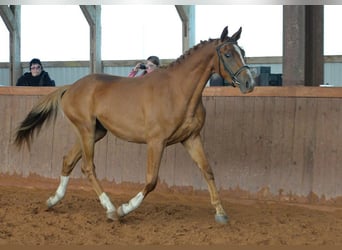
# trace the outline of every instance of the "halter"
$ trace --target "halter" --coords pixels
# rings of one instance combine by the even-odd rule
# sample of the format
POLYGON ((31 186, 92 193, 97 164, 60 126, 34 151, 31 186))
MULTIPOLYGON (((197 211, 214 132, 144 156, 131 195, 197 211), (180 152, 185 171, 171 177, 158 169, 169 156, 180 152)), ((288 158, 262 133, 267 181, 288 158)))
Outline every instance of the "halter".
POLYGON ((222 46, 230 43, 234 44, 238 44, 235 42, 229 41, 231 42, 226 42, 220 45, 216 48, 219 59, 219 71, 222 71, 220 70, 220 66, 221 60, 223 64, 225 69, 229 74, 232 80, 232 81, 231 85, 234 87, 242 85, 238 79, 239 74, 244 70, 250 69, 249 66, 245 65, 244 65, 240 68, 234 73, 233 72, 229 66, 227 65, 223 59, 221 54, 220 51, 219 51, 222 46))

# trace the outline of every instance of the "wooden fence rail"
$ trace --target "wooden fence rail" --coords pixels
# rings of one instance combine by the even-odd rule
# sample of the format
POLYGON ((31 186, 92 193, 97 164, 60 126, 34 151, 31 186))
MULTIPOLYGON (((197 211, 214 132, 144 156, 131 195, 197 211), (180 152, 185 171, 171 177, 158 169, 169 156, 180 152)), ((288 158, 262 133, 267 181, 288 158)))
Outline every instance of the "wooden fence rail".
MULTIPOLYGON (((206 123, 202 132, 206 152, 215 174, 217 185, 222 192, 245 198, 276 198, 294 201, 336 201, 342 199, 342 88, 302 87, 257 87, 253 93, 246 95, 241 95, 238 90, 230 87, 211 87, 204 90, 203 99, 207 112, 206 123)), ((8 176, 16 174, 22 177, 28 177, 34 174, 42 177, 55 179, 59 178, 63 156, 69 149, 75 138, 70 127, 62 115, 58 116, 56 124, 45 127, 34 141, 30 152, 25 148, 18 152, 11 143, 14 130, 41 96, 53 90, 55 88, 15 87, 0 87, 0 131, 0 174, 8 176)), ((95 160, 97 174, 99 178, 119 185, 125 183, 144 183, 145 175, 146 149, 145 145, 128 143, 109 135, 96 145, 95 160)), ((189 187, 194 190, 207 190, 206 184, 197 168, 181 145, 177 144, 167 148, 163 157, 160 172, 160 182, 168 187, 189 187)), ((78 165, 72 175, 73 178, 84 178, 78 165)))

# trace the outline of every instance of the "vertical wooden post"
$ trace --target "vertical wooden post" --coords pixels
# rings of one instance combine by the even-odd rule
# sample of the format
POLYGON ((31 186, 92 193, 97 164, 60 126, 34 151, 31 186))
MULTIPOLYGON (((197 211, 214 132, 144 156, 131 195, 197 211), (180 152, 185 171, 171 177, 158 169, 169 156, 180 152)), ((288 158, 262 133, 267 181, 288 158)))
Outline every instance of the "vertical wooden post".
POLYGON ((309 5, 305 7, 306 11, 305 20, 306 31, 305 36, 306 36, 305 49, 305 85, 310 86, 318 86, 324 83, 324 53, 323 49, 324 45, 324 7, 321 5, 309 5))
POLYGON ((102 38, 101 29, 101 6, 97 5, 81 5, 80 7, 84 15, 85 16, 90 28, 90 73, 99 73, 103 71, 102 69, 101 50, 101 36, 102 38))
POLYGON ((182 22, 182 48, 184 53, 186 51, 195 44, 195 34, 194 36, 195 30, 195 21, 194 10, 194 6, 180 5, 175 5, 177 11, 182 22))
POLYGON ((288 5, 283 7, 283 31, 284 35, 283 40, 283 85, 287 86, 294 85, 301 85, 316 86, 323 84, 324 74, 323 37, 323 6, 300 6, 288 5))
POLYGON ((3 19, 6 26, 9 31, 10 35, 10 85, 14 86, 17 80, 22 74, 22 70, 20 60, 21 62, 20 46, 21 48, 21 27, 20 23, 21 17, 21 5, 13 5, 9 6, 5 5, 0 5, 0 14, 3 19))
POLYGON ((305 85, 305 74, 304 70, 305 60, 305 17, 305 6, 284 5, 283 10, 283 85, 287 86, 294 85, 305 85))

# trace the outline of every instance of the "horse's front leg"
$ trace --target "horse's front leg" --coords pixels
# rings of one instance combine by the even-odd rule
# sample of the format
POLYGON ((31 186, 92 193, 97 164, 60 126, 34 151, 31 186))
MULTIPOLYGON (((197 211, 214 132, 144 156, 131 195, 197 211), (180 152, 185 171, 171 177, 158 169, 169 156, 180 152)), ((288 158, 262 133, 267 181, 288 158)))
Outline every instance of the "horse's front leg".
POLYGON ((206 157, 204 151, 202 142, 200 137, 201 136, 197 135, 190 138, 183 142, 183 144, 192 158, 197 164, 201 171, 207 183, 209 190, 211 198, 211 204, 215 207, 216 211, 215 220, 220 223, 225 224, 228 222, 228 218, 223 208, 219 197, 214 178, 214 175, 206 157))
POLYGON ((153 191, 156 186, 158 178, 159 168, 163 151, 165 146, 163 142, 151 142, 146 145, 148 145, 147 152, 148 150, 147 161, 146 182, 143 190, 141 191, 127 203, 122 204, 117 210, 118 217, 123 217, 137 208, 138 208, 146 196, 152 191, 153 191))

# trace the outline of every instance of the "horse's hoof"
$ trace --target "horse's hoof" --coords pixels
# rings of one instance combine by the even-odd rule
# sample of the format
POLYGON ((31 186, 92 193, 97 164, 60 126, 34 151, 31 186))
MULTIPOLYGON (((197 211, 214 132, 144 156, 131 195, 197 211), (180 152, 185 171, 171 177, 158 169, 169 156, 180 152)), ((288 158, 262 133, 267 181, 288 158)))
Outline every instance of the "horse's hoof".
POLYGON ((119 207, 116 212, 118 217, 120 218, 125 216, 125 213, 123 211, 122 206, 119 206, 119 207))
POLYGON ((217 214, 215 216, 215 221, 221 224, 227 224, 228 220, 228 219, 227 215, 217 214))
POLYGON ((48 208, 49 209, 53 207, 56 203, 53 202, 53 197, 50 197, 46 202, 46 204, 48 208))
POLYGON ((117 221, 118 219, 118 217, 115 210, 113 211, 105 213, 107 214, 107 219, 111 221, 117 221))

